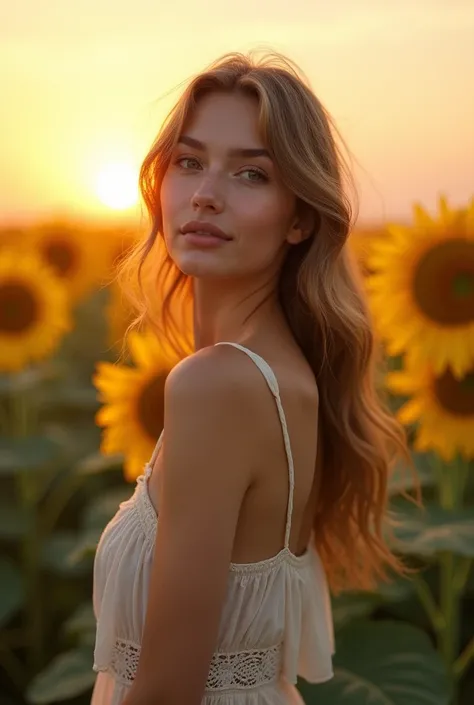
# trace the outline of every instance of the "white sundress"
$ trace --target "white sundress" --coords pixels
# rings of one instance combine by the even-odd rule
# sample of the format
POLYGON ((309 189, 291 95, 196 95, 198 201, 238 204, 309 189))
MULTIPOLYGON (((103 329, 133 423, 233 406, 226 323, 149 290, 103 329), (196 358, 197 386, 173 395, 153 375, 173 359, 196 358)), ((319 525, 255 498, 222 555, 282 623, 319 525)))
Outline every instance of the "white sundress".
MULTIPOLYGON (((289 436, 277 380, 269 364, 254 352, 236 343, 218 343, 231 345, 246 353, 262 372, 277 404, 288 462, 289 492, 284 546, 276 556, 254 563, 230 564, 227 594, 223 607, 217 641, 201 705, 286 705, 303 702, 294 686, 299 675, 311 683, 320 683, 333 677, 332 656, 334 652, 334 637, 328 586, 322 564, 314 547, 310 546, 302 556, 296 556, 289 549, 294 489, 294 468, 289 436)), ((93 669, 98 672, 90 705, 121 705, 133 681, 139 659, 141 638, 145 617, 157 522, 157 516, 148 492, 148 481, 162 442, 162 434, 151 459, 138 479, 133 496, 121 504, 116 514, 106 527, 99 541, 94 564, 93 600, 97 626, 93 669)))

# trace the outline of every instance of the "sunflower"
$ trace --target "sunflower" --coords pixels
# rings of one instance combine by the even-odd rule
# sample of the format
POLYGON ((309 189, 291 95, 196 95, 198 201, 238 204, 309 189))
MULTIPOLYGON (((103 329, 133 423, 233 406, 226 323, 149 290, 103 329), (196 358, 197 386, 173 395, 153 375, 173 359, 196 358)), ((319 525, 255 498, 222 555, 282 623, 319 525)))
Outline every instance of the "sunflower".
POLYGON ((421 451, 434 450, 445 460, 449 461, 458 453, 467 459, 474 458, 474 365, 460 378, 456 377, 449 368, 440 374, 436 374, 431 366, 427 365, 421 370, 414 367, 391 373, 387 376, 387 387, 392 393, 412 397, 399 409, 398 416, 401 422, 407 425, 418 422, 418 428, 414 448, 421 451))
POLYGON ((39 257, 32 252, 24 253, 16 249, 1 249, 0 254, 0 369, 4 371, 19 371, 31 361, 43 358, 52 353, 65 333, 72 328, 66 292, 62 284, 50 269, 46 267, 39 257))
POLYGON ((144 334, 131 332, 127 340, 131 355, 136 366, 115 365, 104 362, 98 364, 94 382, 104 406, 100 409, 96 417, 97 425, 104 427, 101 450, 104 454, 124 453, 125 458, 124 468, 126 479, 133 481, 142 472, 144 464, 149 460, 164 424, 164 386, 167 375, 180 358, 166 343, 160 343, 150 331, 144 334))
POLYGON ((387 344, 388 354, 395 355, 406 353, 408 361, 419 367, 431 363, 437 376, 450 367, 459 380, 474 362, 474 201, 465 209, 451 211, 442 197, 439 207, 439 218, 433 219, 419 206, 415 207, 414 225, 410 227, 389 226, 386 239, 375 241, 367 263, 375 273, 366 280, 378 332, 387 344))
POLYGON ((348 239, 348 246, 354 257, 359 267, 364 274, 369 274, 368 262, 374 247, 374 245, 378 238, 384 237, 384 230, 381 228, 374 228, 367 227, 365 228, 357 228, 351 233, 348 239))
POLYGON ((44 261, 63 280, 70 298, 74 302, 82 298, 94 288, 100 282, 101 252, 102 242, 86 229, 66 223, 55 222, 50 224, 40 226, 29 231, 27 239, 27 245, 37 250, 44 261))

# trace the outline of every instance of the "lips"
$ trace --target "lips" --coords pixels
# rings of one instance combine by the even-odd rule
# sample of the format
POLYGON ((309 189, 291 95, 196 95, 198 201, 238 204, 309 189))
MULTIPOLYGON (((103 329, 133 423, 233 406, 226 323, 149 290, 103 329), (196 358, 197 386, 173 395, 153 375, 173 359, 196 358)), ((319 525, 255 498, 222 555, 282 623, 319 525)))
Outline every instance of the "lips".
POLYGON ((190 221, 181 227, 180 232, 184 235, 190 233, 212 236, 227 241, 232 239, 231 236, 226 233, 214 224, 208 222, 194 221, 190 221))

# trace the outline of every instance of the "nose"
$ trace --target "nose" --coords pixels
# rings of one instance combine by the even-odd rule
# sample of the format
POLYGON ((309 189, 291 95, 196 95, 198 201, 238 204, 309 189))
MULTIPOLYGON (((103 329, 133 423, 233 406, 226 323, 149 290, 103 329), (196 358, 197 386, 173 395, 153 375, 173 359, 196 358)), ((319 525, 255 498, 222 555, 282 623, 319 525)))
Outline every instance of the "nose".
POLYGON ((220 212, 223 210, 224 204, 223 196, 218 189, 214 179, 206 178, 201 180, 192 197, 192 206, 194 211, 213 212, 220 212))

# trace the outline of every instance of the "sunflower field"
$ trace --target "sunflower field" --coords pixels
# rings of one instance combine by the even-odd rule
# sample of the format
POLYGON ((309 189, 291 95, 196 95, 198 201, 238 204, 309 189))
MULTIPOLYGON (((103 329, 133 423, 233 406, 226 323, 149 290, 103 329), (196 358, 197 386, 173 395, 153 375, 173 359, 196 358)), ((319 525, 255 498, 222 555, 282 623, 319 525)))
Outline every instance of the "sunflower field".
MULTIPOLYGON (((22 229, 4 228, 0 233, 0 705, 89 704, 95 674, 92 670, 95 623, 91 600, 93 559, 100 534, 123 500, 128 499, 163 427, 163 393, 166 376, 178 360, 172 350, 149 332, 131 332, 122 344, 133 315, 114 280, 116 265, 141 235, 130 227, 108 227, 54 221, 22 229)), ((455 210, 442 198, 435 214, 416 204, 411 222, 390 224, 352 234, 349 244, 362 269, 377 334, 386 353, 381 389, 408 432, 416 476, 422 487, 423 507, 411 500, 416 483, 408 467, 396 467, 390 482, 391 507, 396 523, 394 546, 413 570, 408 579, 396 579, 373 592, 346 593, 332 599, 336 633, 335 678, 317 687, 301 681, 298 685, 307 705, 467 705, 474 702, 474 379, 474 201, 455 210)))

